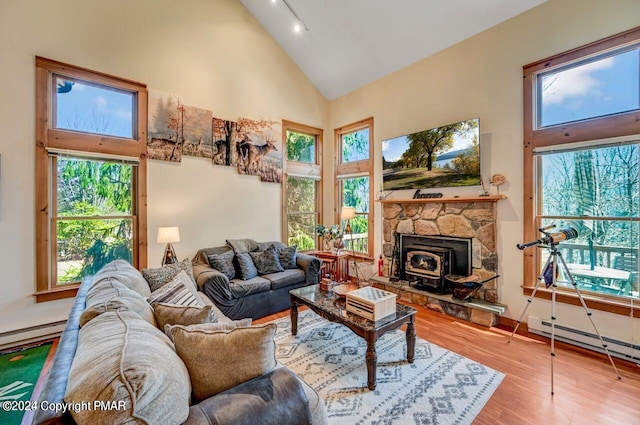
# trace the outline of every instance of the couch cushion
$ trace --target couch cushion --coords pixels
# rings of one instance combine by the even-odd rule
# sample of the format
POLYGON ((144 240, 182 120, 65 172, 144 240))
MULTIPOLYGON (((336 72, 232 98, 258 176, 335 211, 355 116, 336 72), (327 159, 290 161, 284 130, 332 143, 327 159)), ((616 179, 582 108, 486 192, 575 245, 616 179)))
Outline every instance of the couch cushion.
POLYGON ((230 281, 229 289, 230 289, 232 295, 235 299, 244 297, 255 293, 269 291, 271 288, 271 282, 263 277, 259 276, 254 277, 254 278, 247 280, 234 279, 230 281))
POLYGON ((255 265, 257 270, 260 275, 279 272, 284 271, 280 263, 277 252, 276 248, 271 244, 268 248, 263 251, 253 252, 249 253, 255 265))
POLYGON ((161 330, 165 330, 165 325, 190 325, 216 322, 215 311, 212 310, 212 306, 196 307, 189 307, 163 303, 153 303, 154 314, 157 323, 157 327, 161 330))
POLYGON ((135 268, 127 261, 120 259, 119 260, 115 260, 107 264, 94 275, 94 283, 105 277, 113 277, 117 279, 128 288, 137 292, 144 297, 148 297, 150 294, 150 288, 140 271, 135 268))
POLYGON ((288 269, 281 272, 268 274, 261 276, 271 282, 271 289, 275 290, 284 287, 296 284, 305 281, 305 272, 301 269, 298 268, 294 269, 288 269))
POLYGON ((156 323, 153 314, 153 310, 142 295, 135 291, 128 288, 116 277, 107 277, 103 276, 99 281, 94 283, 88 291, 86 299, 86 307, 80 318, 80 325, 81 327, 99 315, 109 311, 122 310, 120 311, 128 310, 136 313, 143 319, 155 327, 156 323))
POLYGON ((285 269, 293 269, 297 268, 297 263, 296 259, 297 253, 297 245, 296 245, 286 247, 277 249, 278 256, 281 266, 285 269))
POLYGON ((258 276, 258 272, 254 263, 251 257, 248 253, 238 253, 235 257, 238 267, 238 272, 240 272, 235 275, 240 279, 245 280, 251 279, 258 276))
POLYGON ((252 239, 246 238, 244 239, 230 239, 226 240, 226 245, 230 248, 236 253, 245 253, 257 250, 258 248, 258 243, 252 239))
POLYGON ((230 280, 235 277, 235 269, 233 263, 234 255, 235 255, 233 251, 227 251, 220 254, 214 254, 208 255, 208 260, 211 267, 217 270, 226 276, 230 280))
POLYGON ((123 401, 125 409, 72 409, 71 414, 76 422, 88 424, 143 423, 156 424, 183 423, 188 416, 191 387, 187 369, 175 352, 169 339, 161 332, 131 312, 119 311, 104 313, 85 325, 80 331, 79 342, 69 376, 64 401, 70 403, 89 403, 92 407, 94 400, 106 402, 123 401))
POLYGON ((149 304, 159 303, 159 302, 184 306, 193 306, 200 307, 204 306, 198 295, 185 271, 180 271, 172 280, 155 291, 147 299, 149 304))
POLYGON ((180 271, 184 270, 187 274, 192 282, 195 290, 197 290, 196 282, 193 273, 191 260, 185 258, 183 261, 158 268, 151 268, 143 269, 141 273, 149 285, 151 292, 155 291, 175 277, 180 271))
POLYGON ((237 328, 230 331, 216 331, 194 330, 179 326, 170 326, 170 332, 178 354, 188 369, 193 391, 194 398, 199 401, 226 390, 244 382, 270 372, 276 367, 275 348, 274 336, 277 328, 275 324, 266 324, 261 326, 237 328))

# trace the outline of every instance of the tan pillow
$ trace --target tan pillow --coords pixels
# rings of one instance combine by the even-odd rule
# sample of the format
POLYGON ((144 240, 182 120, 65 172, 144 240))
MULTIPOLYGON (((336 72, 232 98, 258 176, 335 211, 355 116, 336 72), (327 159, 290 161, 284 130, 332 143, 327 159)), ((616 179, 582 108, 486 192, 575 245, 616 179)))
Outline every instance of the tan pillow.
POLYGON ((125 260, 119 259, 121 260, 115 260, 107 264, 94 275, 94 283, 96 283, 104 277, 114 277, 122 283, 128 288, 137 292, 144 297, 148 297, 151 292, 149 286, 139 270, 138 270, 125 260))
POLYGON ((152 293, 147 299, 150 304, 159 303, 159 302, 184 306, 190 306, 203 307, 204 305, 192 284, 190 283, 189 278, 184 271, 180 271, 172 280, 152 293))
POLYGON ((79 424, 105 424, 138 423, 157 424, 182 423, 188 418, 191 389, 187 369, 174 350, 168 337, 135 314, 127 311, 106 312, 87 323, 79 332, 78 346, 69 374, 64 402, 93 405, 94 400, 106 402, 124 401, 124 409, 71 409, 72 418, 79 424))
POLYGON ((197 402, 226 390, 246 381, 270 372, 276 367, 275 346, 274 338, 276 330, 276 325, 272 323, 259 326, 237 328, 230 331, 215 331, 193 330, 180 326, 171 326, 169 330, 174 342, 176 351, 188 369, 194 396, 197 402))
POLYGON ((122 310, 128 310, 137 313, 140 317, 154 326, 156 326, 153 310, 144 297, 137 292, 128 288, 115 277, 102 277, 99 282, 94 283, 87 293, 86 302, 86 308, 80 319, 80 326, 84 326, 88 322, 97 316, 107 311, 122 310))
POLYGON ((252 318, 244 318, 246 319, 234 320, 230 320, 223 322, 217 322, 186 325, 187 324, 173 324, 165 325, 159 329, 164 329, 166 334, 171 338, 171 333, 169 327, 177 326, 181 327, 187 331, 194 331, 198 330, 205 331, 229 331, 237 328, 246 327, 250 327, 252 323, 252 318))
POLYGON ((199 307, 188 307, 171 304, 161 303, 153 303, 154 314, 159 329, 164 330, 166 325, 191 325, 216 322, 216 316, 211 306, 199 307))
POLYGON ((151 268, 143 269, 141 272, 144 278, 147 282, 151 292, 153 292, 171 280, 181 271, 185 271, 189 277, 194 289, 197 290, 196 280, 193 274, 192 263, 187 257, 183 261, 158 268, 151 268))

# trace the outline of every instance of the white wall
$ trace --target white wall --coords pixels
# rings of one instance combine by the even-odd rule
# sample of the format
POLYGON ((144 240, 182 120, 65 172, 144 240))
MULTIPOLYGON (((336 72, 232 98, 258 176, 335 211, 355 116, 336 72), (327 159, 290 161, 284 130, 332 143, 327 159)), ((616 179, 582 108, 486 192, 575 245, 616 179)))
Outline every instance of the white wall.
MULTIPOLYGON (((374 189, 379 190, 381 179, 381 140, 474 117, 480 117, 482 175, 486 182, 493 173, 503 173, 509 181, 500 189, 509 199, 498 203, 498 220, 499 286, 500 300, 509 306, 506 316, 517 320, 526 303, 521 287, 523 280, 522 252, 515 248, 523 236, 523 172, 523 101, 522 66, 530 63, 640 25, 640 5, 637 0, 550 0, 544 4, 476 36, 340 98, 330 102, 330 127, 335 128, 370 116, 374 116, 375 159, 374 189)), ((640 343, 640 320, 627 317, 594 311, 593 317, 600 331, 611 336, 640 343)), ((581 307, 561 305, 557 311, 558 322, 588 330, 593 330, 581 307)), ((376 258, 382 247, 381 206, 377 202, 374 208, 376 258)), ((550 302, 535 299, 528 313, 538 317, 549 318, 550 302)), ((441 190, 447 195, 476 195, 478 187, 441 190)), ((402 194, 394 193, 393 197, 411 197, 411 191, 402 194)), ((325 194, 327 201, 333 200, 333 192, 325 194)))
MULTIPOLYGON (((62 320, 68 315, 71 299, 35 304, 32 295, 34 288, 34 221, 35 55, 146 83, 150 88, 182 96, 184 104, 211 109, 216 117, 234 120, 239 117, 285 119, 325 129, 328 122, 328 103, 284 52, 267 34, 238 0, 148 0, 74 1, 0 0, 0 80, 3 88, 0 103, 0 126, 3 130, 0 145, 2 163, 0 185, 0 332, 62 320)), ((226 238, 252 237, 258 240, 281 240, 280 214, 281 188, 278 184, 260 182, 258 177, 238 175, 233 168, 213 165, 205 159, 185 158, 181 164, 149 160, 148 184, 149 266, 159 266, 164 247, 155 243, 157 227, 175 225, 180 227, 182 241, 173 246, 180 258, 193 256, 198 248, 223 244, 226 238)))

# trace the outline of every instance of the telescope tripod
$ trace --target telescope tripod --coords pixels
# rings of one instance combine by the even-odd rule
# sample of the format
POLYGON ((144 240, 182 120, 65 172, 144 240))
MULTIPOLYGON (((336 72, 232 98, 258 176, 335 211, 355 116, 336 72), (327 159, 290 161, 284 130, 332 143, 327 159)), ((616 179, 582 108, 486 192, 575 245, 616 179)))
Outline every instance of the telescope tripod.
POLYGON ((591 316, 592 314, 588 308, 576 283, 567 266, 566 262, 557 248, 557 243, 552 242, 548 246, 550 254, 544 266, 535 286, 519 319, 508 341, 510 343, 529 307, 536 293, 541 282, 545 282, 545 273, 551 263, 552 269, 552 281, 551 285, 552 291, 551 334, 551 344, 550 348, 551 360, 551 395, 554 395, 554 370, 555 344, 556 297, 558 262, 559 259, 565 273, 576 292, 582 306, 588 317, 613 368, 618 379, 622 379, 613 361, 608 349, 591 316))

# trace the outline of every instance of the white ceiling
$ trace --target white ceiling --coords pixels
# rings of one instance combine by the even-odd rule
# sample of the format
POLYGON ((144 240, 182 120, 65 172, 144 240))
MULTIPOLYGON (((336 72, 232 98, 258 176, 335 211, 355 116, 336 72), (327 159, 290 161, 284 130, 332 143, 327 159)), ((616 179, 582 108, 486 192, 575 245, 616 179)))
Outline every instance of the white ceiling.
POLYGON ((542 3, 547 0, 287 0, 308 29, 297 34, 292 30, 296 20, 282 0, 241 0, 267 31, 297 64, 312 82, 328 100, 332 100, 485 30, 542 3))

